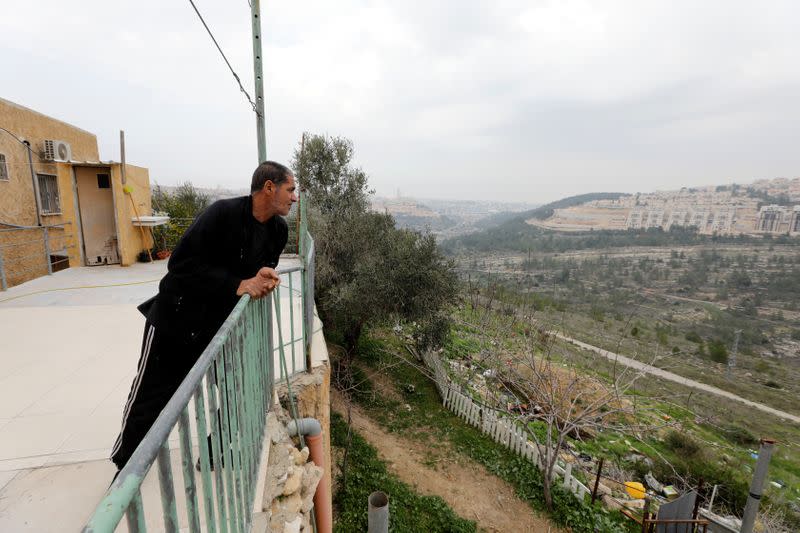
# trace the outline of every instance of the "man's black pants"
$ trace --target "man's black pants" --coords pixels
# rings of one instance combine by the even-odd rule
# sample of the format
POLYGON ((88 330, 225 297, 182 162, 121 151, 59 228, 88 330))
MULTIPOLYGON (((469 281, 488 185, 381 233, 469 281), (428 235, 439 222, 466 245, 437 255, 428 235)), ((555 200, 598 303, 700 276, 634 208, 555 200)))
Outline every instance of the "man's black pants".
POLYGON ((124 410, 121 430, 111 453, 111 459, 120 470, 124 466, 204 349, 208 339, 196 339, 189 341, 178 336, 171 335, 166 331, 157 330, 153 324, 147 321, 145 326, 139 363, 124 410))

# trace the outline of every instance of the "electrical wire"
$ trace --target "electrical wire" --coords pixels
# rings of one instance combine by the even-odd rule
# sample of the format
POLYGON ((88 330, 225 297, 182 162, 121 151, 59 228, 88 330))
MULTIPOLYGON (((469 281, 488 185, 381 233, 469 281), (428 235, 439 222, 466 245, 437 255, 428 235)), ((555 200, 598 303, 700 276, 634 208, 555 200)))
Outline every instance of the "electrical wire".
POLYGON ((189 0, 189 2, 193 8, 212 40, 232 74, 238 84, 241 91, 246 97, 256 115, 260 117, 262 116, 248 92, 244 87, 238 75, 233 68, 201 14, 195 4, 193 0, 189 0))
POLYGON ((29 296, 51 292, 84 289, 94 289, 115 287, 139 285, 158 282, 161 278, 135 282, 101 285, 91 285, 70 287, 47 289, 32 292, 7 298, 0 300, 0 304, 29 296))
POLYGON ((1 126, 0 125, 0 130, 1 130, 7 133, 11 136, 21 144, 25 146, 27 150, 31 151, 31 153, 33 153, 31 147, 27 144, 25 142, 22 138, 18 137, 17 135, 5 128, 1 126))

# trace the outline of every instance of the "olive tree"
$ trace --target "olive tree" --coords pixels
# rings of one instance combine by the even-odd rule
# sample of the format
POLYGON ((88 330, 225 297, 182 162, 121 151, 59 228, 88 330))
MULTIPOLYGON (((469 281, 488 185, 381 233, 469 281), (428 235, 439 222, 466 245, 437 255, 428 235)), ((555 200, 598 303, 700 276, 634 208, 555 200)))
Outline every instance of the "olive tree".
POLYGON ((316 286, 316 300, 323 320, 341 335, 346 350, 351 355, 365 326, 392 319, 418 323, 420 344, 435 344, 446 329, 441 326, 447 309, 454 303, 457 293, 457 279, 452 267, 439 250, 433 236, 396 228, 392 216, 370 211, 369 192, 366 173, 352 166, 353 146, 349 139, 312 135, 295 151, 293 165, 301 188, 310 200, 309 223, 315 241, 317 257, 316 286))

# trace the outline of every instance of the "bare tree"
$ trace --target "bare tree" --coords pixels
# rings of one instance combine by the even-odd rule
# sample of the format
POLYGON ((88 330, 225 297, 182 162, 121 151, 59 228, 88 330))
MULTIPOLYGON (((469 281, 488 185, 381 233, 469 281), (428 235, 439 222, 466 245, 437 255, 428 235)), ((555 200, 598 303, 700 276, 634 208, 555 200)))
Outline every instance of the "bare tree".
MULTIPOLYGON (((517 336, 523 340, 511 349, 497 349, 488 354, 482 351, 474 360, 466 382, 473 382, 480 368, 494 386, 486 386, 484 392, 486 406, 515 421, 536 447, 543 476, 543 496, 548 510, 552 512, 552 488, 560 450, 564 448, 567 437, 578 440, 590 439, 601 432, 615 432, 639 438, 643 431, 669 424, 643 424, 641 415, 644 408, 626 394, 643 374, 626 366, 613 364, 610 379, 602 380, 579 368, 572 355, 573 348, 568 348, 552 328, 533 320, 533 310, 519 307, 512 318, 502 309, 496 309, 502 316, 492 313, 493 298, 485 298, 481 302, 486 308, 476 311, 481 320, 477 328, 495 330, 497 337, 494 344, 502 347, 502 339, 517 336), (497 316, 491 328, 486 328, 489 317, 497 316), (513 327, 525 323, 525 328, 513 327)), ((652 358, 654 363, 660 358, 657 352, 652 358)))
POLYGON ((635 405, 623 396, 639 375, 623 371, 610 383, 605 383, 577 370, 574 366, 562 366, 554 356, 553 352, 556 340, 550 335, 543 347, 536 341, 529 342, 530 349, 523 353, 518 353, 511 362, 499 368, 497 377, 501 390, 515 399, 512 403, 504 405, 498 401, 498 407, 517 422, 537 448, 543 476, 543 494, 547 508, 552 512, 552 484, 554 477, 554 469, 567 437, 581 440, 595 435, 601 431, 629 431, 636 427, 635 405))

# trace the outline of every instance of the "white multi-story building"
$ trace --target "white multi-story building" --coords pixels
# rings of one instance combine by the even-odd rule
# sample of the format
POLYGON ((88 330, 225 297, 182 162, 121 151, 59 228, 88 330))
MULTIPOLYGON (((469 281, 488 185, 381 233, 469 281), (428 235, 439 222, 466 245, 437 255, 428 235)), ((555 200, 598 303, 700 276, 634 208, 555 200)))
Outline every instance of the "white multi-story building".
POLYGON ((699 231, 703 231, 705 228, 707 218, 709 214, 707 210, 701 209, 692 209, 691 212, 689 225, 696 227, 699 231))
POLYGON ((762 206, 758 214, 757 224, 755 229, 760 232, 777 233, 788 232, 789 228, 790 216, 789 209, 783 206, 773 205, 762 206))
POLYGON ((788 197, 791 202, 800 202, 800 177, 792 180, 775 180, 755 183, 747 188, 739 185, 685 188, 675 191, 659 191, 651 193, 639 193, 612 199, 595 200, 581 205, 560 209, 548 220, 530 222, 544 227, 569 231, 585 231, 591 229, 637 229, 660 228, 667 230, 673 227, 694 227, 700 233, 706 234, 771 233, 785 233, 800 234, 800 206, 784 207, 777 205, 759 206, 763 199, 761 192, 774 196, 781 195, 788 197))
POLYGON ((789 231, 790 233, 795 234, 800 233, 800 205, 798 205, 793 207, 789 231))
POLYGON ((687 210, 680 210, 675 210, 670 213, 667 224, 665 228, 667 230, 673 226, 690 226, 690 212, 687 210))

